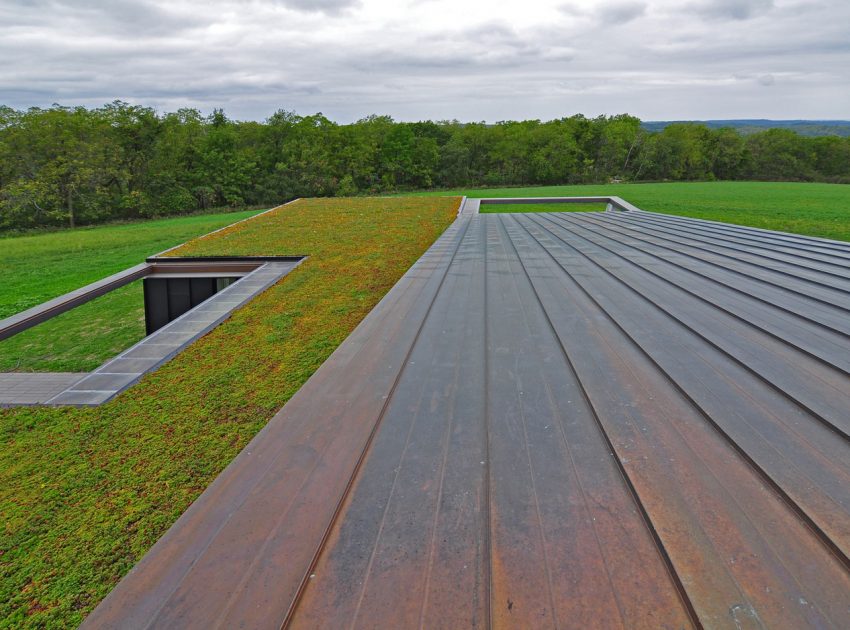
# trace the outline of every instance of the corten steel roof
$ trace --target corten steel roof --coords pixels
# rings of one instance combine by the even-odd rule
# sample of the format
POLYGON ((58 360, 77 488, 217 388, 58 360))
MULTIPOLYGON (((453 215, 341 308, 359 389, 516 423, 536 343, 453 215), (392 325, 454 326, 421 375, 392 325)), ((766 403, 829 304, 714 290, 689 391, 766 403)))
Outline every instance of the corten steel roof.
POLYGON ((394 627, 755 628, 850 627, 850 244, 641 212, 461 216, 87 620, 92 627, 394 627))

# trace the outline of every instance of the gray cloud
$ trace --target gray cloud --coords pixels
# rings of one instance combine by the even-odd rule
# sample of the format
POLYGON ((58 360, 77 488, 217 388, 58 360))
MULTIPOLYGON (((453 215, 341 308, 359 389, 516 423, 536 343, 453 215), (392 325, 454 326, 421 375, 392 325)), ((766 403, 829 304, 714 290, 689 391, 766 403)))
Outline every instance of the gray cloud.
POLYGON ((182 13, 170 9, 168 3, 158 3, 153 0, 112 0, 105 2, 98 0, 37 0, 15 1, 0 0, 0 15, 11 25, 43 26, 50 23, 63 23, 69 33, 80 35, 90 31, 107 32, 162 34, 173 33, 210 23, 211 17, 204 18, 203 13, 195 11, 182 13))
POLYGON ((592 7, 586 7, 573 2, 561 4, 557 8, 561 13, 574 18, 583 18, 597 22, 605 26, 614 26, 627 23, 646 14, 648 7, 647 2, 636 0, 616 0, 603 2, 592 7))
POLYGON ((587 11, 580 6, 572 2, 568 2, 560 4, 557 8, 560 12, 570 16, 583 16, 587 14, 587 11))
POLYGON ((846 118, 850 92, 850 5, 843 0, 812 0, 802 9, 798 1, 700 2, 687 10, 706 19, 683 19, 682 3, 672 0, 577 1, 565 7, 562 1, 503 7, 479 0, 382 1, 318 0, 118 0, 108 4, 93 0, 0 0, 0 102, 19 108, 56 102, 97 106, 117 98, 168 110, 191 105, 206 111, 223 106, 233 117, 263 119, 280 107, 307 113, 321 111, 339 121, 352 121, 374 112, 404 119, 495 120, 629 112, 647 119, 749 117, 799 118, 846 118))
POLYGON ((704 0, 701 2, 689 5, 688 8, 705 17, 726 20, 746 20, 770 11, 774 6, 773 0, 704 0))
POLYGON ((647 4, 643 2, 629 2, 615 3, 602 5, 597 11, 597 15, 605 22, 613 25, 626 23, 636 19, 644 15, 647 10, 647 4))
POLYGON ((276 4, 294 10, 308 12, 339 13, 347 9, 352 9, 360 5, 360 0, 271 0, 276 4))

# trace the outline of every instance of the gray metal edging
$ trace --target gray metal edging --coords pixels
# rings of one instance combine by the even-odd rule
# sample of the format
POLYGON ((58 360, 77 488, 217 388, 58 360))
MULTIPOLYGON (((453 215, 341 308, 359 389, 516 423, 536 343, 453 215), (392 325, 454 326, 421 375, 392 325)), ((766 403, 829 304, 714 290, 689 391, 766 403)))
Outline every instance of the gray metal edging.
POLYGON ((5 339, 45 321, 143 277, 150 273, 150 264, 142 263, 55 298, 36 306, 11 316, 0 321, 0 340, 5 339))
MULTIPOLYGON (((0 340, 5 339, 123 286, 156 272, 157 268, 174 264, 189 266, 244 264, 252 263, 257 266, 237 282, 107 362, 58 395, 48 400, 46 404, 60 405, 91 406, 102 404, 136 382, 146 373, 155 370, 197 339, 207 333, 228 318, 232 312, 265 290, 306 260, 307 255, 233 257, 229 256, 203 257, 167 257, 163 255, 184 246, 184 242, 149 257, 145 262, 102 279, 4 319, 0 321, 0 340), (133 359, 137 365, 147 364, 144 369, 133 371, 111 371, 117 359, 124 359, 142 346, 148 347, 163 346, 158 357, 133 359), (178 323, 195 322, 192 318, 205 311, 221 314, 207 318, 206 325, 183 335, 179 343, 172 336, 169 343, 157 343, 159 333, 171 334, 178 323), (213 310, 239 291, 241 297, 219 310, 213 310), (264 282, 255 283, 270 268, 278 269, 264 282), (112 387, 103 386, 104 381, 111 381, 112 387), (98 386, 90 385, 85 389, 87 383, 100 382, 98 386), (250 291, 243 290, 251 284, 255 284, 250 291)), ((298 198, 222 227, 196 238, 204 238, 295 203, 298 198)))
POLYGON ((255 270, 111 359, 60 393, 46 401, 46 405, 96 406, 107 402, 137 382, 146 374, 154 371, 229 318, 233 312, 273 285, 302 263, 307 257, 297 260, 273 261, 265 262, 255 270))
POLYGON ((524 204, 576 203, 606 203, 608 211, 644 212, 639 208, 617 196, 570 196, 568 197, 526 197, 482 198, 478 199, 480 204, 495 205, 524 204))
MULTIPOLYGON (((186 244, 182 243, 148 258, 146 262, 121 271, 11 316, 0 321, 0 341, 10 337, 36 325, 132 282, 151 273, 151 263, 184 261, 188 258, 169 257, 167 261, 162 260, 163 255, 186 244)), ((225 226, 196 238, 205 238, 213 234, 258 217, 291 204, 300 199, 297 198, 291 201, 225 226)), ((242 259, 249 259, 261 262, 275 259, 297 261, 305 256, 261 257, 238 257, 242 259)), ((227 262, 237 257, 212 257, 207 259, 211 262, 227 262)))

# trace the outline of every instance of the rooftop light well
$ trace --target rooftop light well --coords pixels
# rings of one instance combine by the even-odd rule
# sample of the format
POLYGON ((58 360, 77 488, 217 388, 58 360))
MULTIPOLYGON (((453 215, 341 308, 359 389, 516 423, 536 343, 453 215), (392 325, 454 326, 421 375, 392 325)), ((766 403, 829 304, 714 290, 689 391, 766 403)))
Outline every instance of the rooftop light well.
POLYGON ((232 311, 246 303, 287 274, 306 257, 300 256, 267 257, 150 258, 145 262, 0 321, 0 341, 6 339, 117 289, 141 279, 143 284, 146 337, 89 373, 0 373, 0 406, 37 404, 92 406, 106 402, 137 381, 146 373, 154 370, 229 317, 232 311))

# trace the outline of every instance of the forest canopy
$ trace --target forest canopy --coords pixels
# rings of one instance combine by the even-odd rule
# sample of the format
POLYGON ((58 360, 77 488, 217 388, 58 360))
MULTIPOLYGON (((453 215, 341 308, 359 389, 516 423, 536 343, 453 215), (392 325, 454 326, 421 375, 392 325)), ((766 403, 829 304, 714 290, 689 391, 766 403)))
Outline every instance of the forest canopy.
POLYGON ((375 194, 416 189, 641 181, 736 180, 850 182, 850 137, 805 137, 787 129, 772 129, 744 135, 730 128, 715 129, 692 123, 670 124, 660 131, 645 130, 639 119, 628 114, 590 118, 579 115, 548 121, 508 121, 492 124, 451 121, 397 122, 387 116, 371 116, 350 124, 337 124, 321 114, 302 116, 282 109, 263 122, 230 120, 221 109, 206 117, 193 108, 161 114, 153 109, 117 101, 96 109, 57 106, 22 111, 0 106, 0 230, 90 224, 111 220, 173 215, 216 207, 278 204, 295 197, 375 194))

